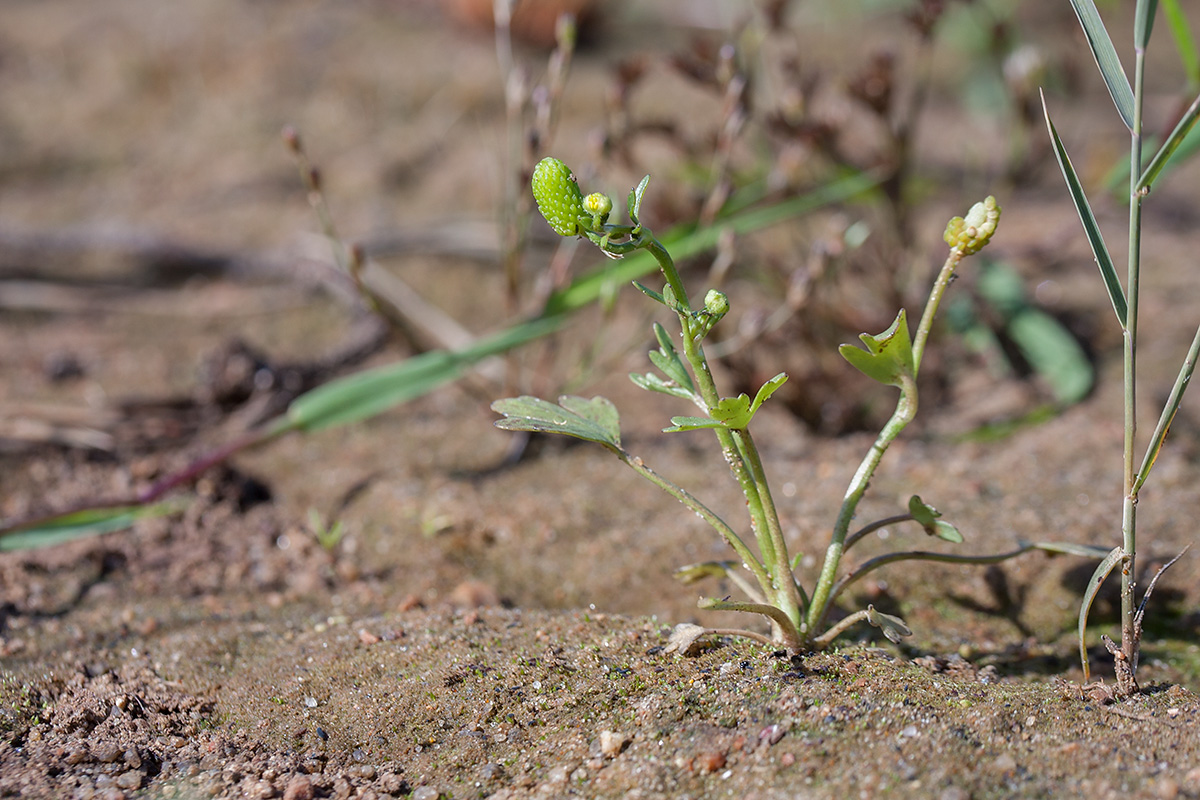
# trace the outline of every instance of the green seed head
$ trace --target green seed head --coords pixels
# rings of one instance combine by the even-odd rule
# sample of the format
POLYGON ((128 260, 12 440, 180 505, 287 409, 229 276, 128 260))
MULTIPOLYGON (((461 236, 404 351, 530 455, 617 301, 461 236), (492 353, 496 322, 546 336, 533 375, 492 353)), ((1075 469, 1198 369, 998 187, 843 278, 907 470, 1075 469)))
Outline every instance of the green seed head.
POLYGON ((561 160, 547 156, 536 165, 532 178, 532 189, 539 211, 554 230, 562 236, 576 235, 579 231, 581 217, 586 219, 591 216, 585 213, 583 197, 572 172, 561 160))
POLYGON ((960 249, 964 255, 974 254, 984 247, 990 240, 996 229, 1001 210, 994 197, 990 195, 985 201, 974 204, 965 217, 955 217, 948 223, 944 236, 945 242, 953 249, 960 249))

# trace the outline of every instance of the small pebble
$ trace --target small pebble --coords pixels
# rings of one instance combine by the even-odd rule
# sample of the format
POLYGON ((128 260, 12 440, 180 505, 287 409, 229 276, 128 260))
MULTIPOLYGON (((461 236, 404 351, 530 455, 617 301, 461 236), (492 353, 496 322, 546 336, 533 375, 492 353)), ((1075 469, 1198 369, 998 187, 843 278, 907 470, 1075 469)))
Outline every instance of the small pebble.
POLYGON ((427 786, 415 788, 411 795, 411 800, 439 800, 441 793, 437 789, 427 786))
POLYGON ((290 779, 287 785, 283 796, 285 800, 313 800, 314 794, 314 790, 310 778, 306 775, 298 775, 290 779))
POLYGON ((276 793, 274 788, 270 782, 265 780, 258 780, 250 783, 245 789, 245 796, 251 800, 269 800, 275 797, 276 793))
POLYGON ((693 769, 697 772, 707 774, 722 769, 726 766, 727 759, 725 753, 718 751, 712 751, 698 755, 694 760, 693 769))
POLYGON ((92 755, 95 760, 104 763, 109 763, 114 762, 122 756, 122 749, 114 743, 110 742, 103 742, 96 745, 92 748, 92 755))
POLYGON ((605 757, 612 758, 621 753, 629 741, 628 737, 616 733, 610 730, 603 730, 599 736, 600 748, 601 752, 605 757))
POLYGON ((135 790, 140 788, 143 779, 143 775, 139 772, 135 770, 130 770, 123 773, 117 777, 115 782, 117 787, 128 790, 135 790))
POLYGON ((1155 795, 1162 800, 1174 800, 1179 796, 1180 788, 1178 782, 1171 778, 1167 777, 1163 777, 1158 780, 1155 786, 1155 795))
POLYGON ((1005 773, 1011 772, 1015 770, 1017 766, 1015 759, 1009 753, 1003 753, 993 761, 993 767, 998 771, 1005 773))

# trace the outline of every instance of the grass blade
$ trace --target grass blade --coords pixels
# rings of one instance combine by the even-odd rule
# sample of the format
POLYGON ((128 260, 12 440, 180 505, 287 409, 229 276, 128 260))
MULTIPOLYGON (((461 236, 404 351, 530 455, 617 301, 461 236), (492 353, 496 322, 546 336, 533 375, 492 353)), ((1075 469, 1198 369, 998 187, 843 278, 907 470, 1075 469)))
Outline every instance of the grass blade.
POLYGON ((1135 15, 1135 30, 1134 34, 1135 46, 1138 50, 1144 51, 1148 46, 1159 0, 1138 0, 1135 15))
POLYGON ((1098 67, 1116 107, 1128 129, 1132 130, 1134 122, 1134 99, 1132 90, 1108 33, 1097 10, 1093 0, 1070 0, 1083 29, 1098 67))
POLYGON ((1084 683, 1090 681, 1090 666, 1087 654, 1085 635, 1090 608, 1099 589, 1116 565, 1123 557, 1123 549, 1119 546, 1112 549, 1109 553, 1097 566, 1089 582, 1082 600, 1078 624, 1078 631, 1081 662, 1084 674, 1084 683))
POLYGON ((1145 482, 1157 458, 1168 431, 1181 402, 1183 394, 1190 380, 1200 353, 1200 328, 1198 328, 1175 383, 1169 395, 1140 468, 1133 483, 1132 491, 1135 496, 1145 482))
POLYGON ((1124 329, 1127 315, 1127 303, 1124 291, 1099 227, 1075 170, 1050 118, 1043 94, 1042 101, 1044 114, 1060 168, 1068 186, 1071 196, 1084 228, 1119 322, 1124 329))
POLYGON ((293 401, 287 412, 285 430, 312 431, 363 420, 427 393, 455 379, 477 362, 545 335, 560 327, 566 321, 563 315, 541 317, 509 327, 460 351, 431 351, 397 363, 357 373, 320 386, 293 401))
POLYGON ((132 526, 138 519, 169 514, 179 509, 178 503, 160 503, 147 506, 134 505, 83 510, 55 517, 35 526, 6 533, 0 540, 0 551, 12 551, 53 546, 77 539, 122 530, 132 526))
MULTIPOLYGON (((1158 150, 1150 163, 1144 171, 1136 187, 1137 192, 1150 187, 1154 182, 1180 147, 1189 136, 1200 113, 1200 95, 1197 95, 1166 141, 1158 150)), ((1200 139, 1192 144, 1193 151, 1200 144, 1200 139)))
POLYGON ((1182 10, 1178 0, 1162 0, 1165 14, 1169 27, 1185 71, 1189 87, 1194 88, 1200 88, 1200 54, 1190 28, 1186 15, 1182 10))

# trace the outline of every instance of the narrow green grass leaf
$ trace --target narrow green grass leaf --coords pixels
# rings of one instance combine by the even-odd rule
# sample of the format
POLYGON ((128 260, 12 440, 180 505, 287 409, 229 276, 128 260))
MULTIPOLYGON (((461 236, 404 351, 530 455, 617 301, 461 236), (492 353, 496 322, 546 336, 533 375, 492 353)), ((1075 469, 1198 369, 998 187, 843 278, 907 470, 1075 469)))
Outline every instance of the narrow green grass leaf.
POLYGON ((297 398, 287 410, 288 429, 313 431, 363 420, 423 395, 457 378, 466 370, 483 359, 503 352, 547 334, 561 326, 565 320, 562 315, 538 318, 509 327, 461 351, 431 351, 400 362, 361 372, 325 384, 297 398))
POLYGON ((1194 89, 1200 88, 1200 56, 1195 39, 1192 34, 1186 15, 1183 11, 1178 0, 1162 0, 1165 16, 1182 63, 1189 86, 1194 89))
MULTIPOLYGON (((1138 191, 1150 187, 1167 165, 1194 129, 1194 125, 1200 113, 1200 94, 1198 94, 1167 139, 1157 152, 1141 176, 1136 187, 1138 191)), ((1193 143, 1193 150, 1200 145, 1200 136, 1193 143)))
POLYGON ((1200 354, 1200 328, 1198 328, 1175 383, 1169 395, 1139 470, 1135 478, 1132 489, 1135 496, 1145 482, 1157 458, 1193 373, 1200 354))
POLYGON ((1129 82, 1109 35, 1097 10, 1093 0, 1070 0, 1083 29, 1102 77, 1119 112, 1127 128, 1132 130, 1134 122, 1134 96, 1129 82))
POLYGON ((1097 566, 1088 584, 1082 601, 1078 624, 1078 632, 1081 662, 1084 674, 1084 683, 1090 681, 1090 669, 1085 638, 1088 618, 1093 601, 1104 581, 1123 557, 1123 549, 1119 546, 1112 549, 1108 554, 1097 566))
POLYGON ((1127 303, 1124 291, 1099 227, 1075 170, 1059 136, 1050 118, 1043 94, 1042 101, 1044 114, 1059 166, 1068 186, 1072 199, 1082 223, 1120 325, 1124 328, 1127 315, 1127 303))
POLYGON ((1135 15, 1135 26, 1134 39, 1136 48, 1143 51, 1147 48, 1157 10, 1158 0, 1138 0, 1135 15))
POLYGON ((13 531, 0 538, 0 551, 11 551, 47 547, 78 539, 126 529, 140 519, 168 514, 180 509, 177 503, 160 503, 147 506, 123 506, 111 508, 88 509, 62 515, 46 520, 37 526, 13 531))

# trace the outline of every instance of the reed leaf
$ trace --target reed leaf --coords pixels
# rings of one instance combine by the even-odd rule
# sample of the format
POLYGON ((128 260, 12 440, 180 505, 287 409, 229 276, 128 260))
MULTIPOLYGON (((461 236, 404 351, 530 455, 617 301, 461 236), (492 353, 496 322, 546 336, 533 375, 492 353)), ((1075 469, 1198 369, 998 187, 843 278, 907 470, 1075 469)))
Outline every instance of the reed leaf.
POLYGON ((1088 658, 1085 638, 1088 618, 1093 601, 1101 586, 1111 572, 1124 556, 1122 547, 1118 547, 1112 549, 1108 554, 1097 566, 1087 586, 1082 601, 1078 624, 1078 632, 1081 662, 1084 674, 1084 683, 1090 681, 1090 666, 1088 658))
POLYGON ((1092 0, 1070 0, 1082 27, 1102 77, 1117 108, 1127 128, 1132 130, 1134 122, 1134 96, 1129 82, 1118 57, 1110 37, 1092 0))
POLYGON ((1072 199, 1082 223, 1120 325, 1124 328, 1127 316, 1127 303, 1124 291, 1099 227, 1078 177, 1062 142, 1050 118, 1043 94, 1042 101, 1044 114, 1060 168, 1068 186, 1072 199))
MULTIPOLYGON (((1200 113, 1200 94, 1198 94, 1167 139, 1158 150, 1138 181, 1136 188, 1137 192, 1150 187, 1189 136, 1200 113)), ((1200 146, 1200 138, 1192 143, 1192 150, 1200 146)))

